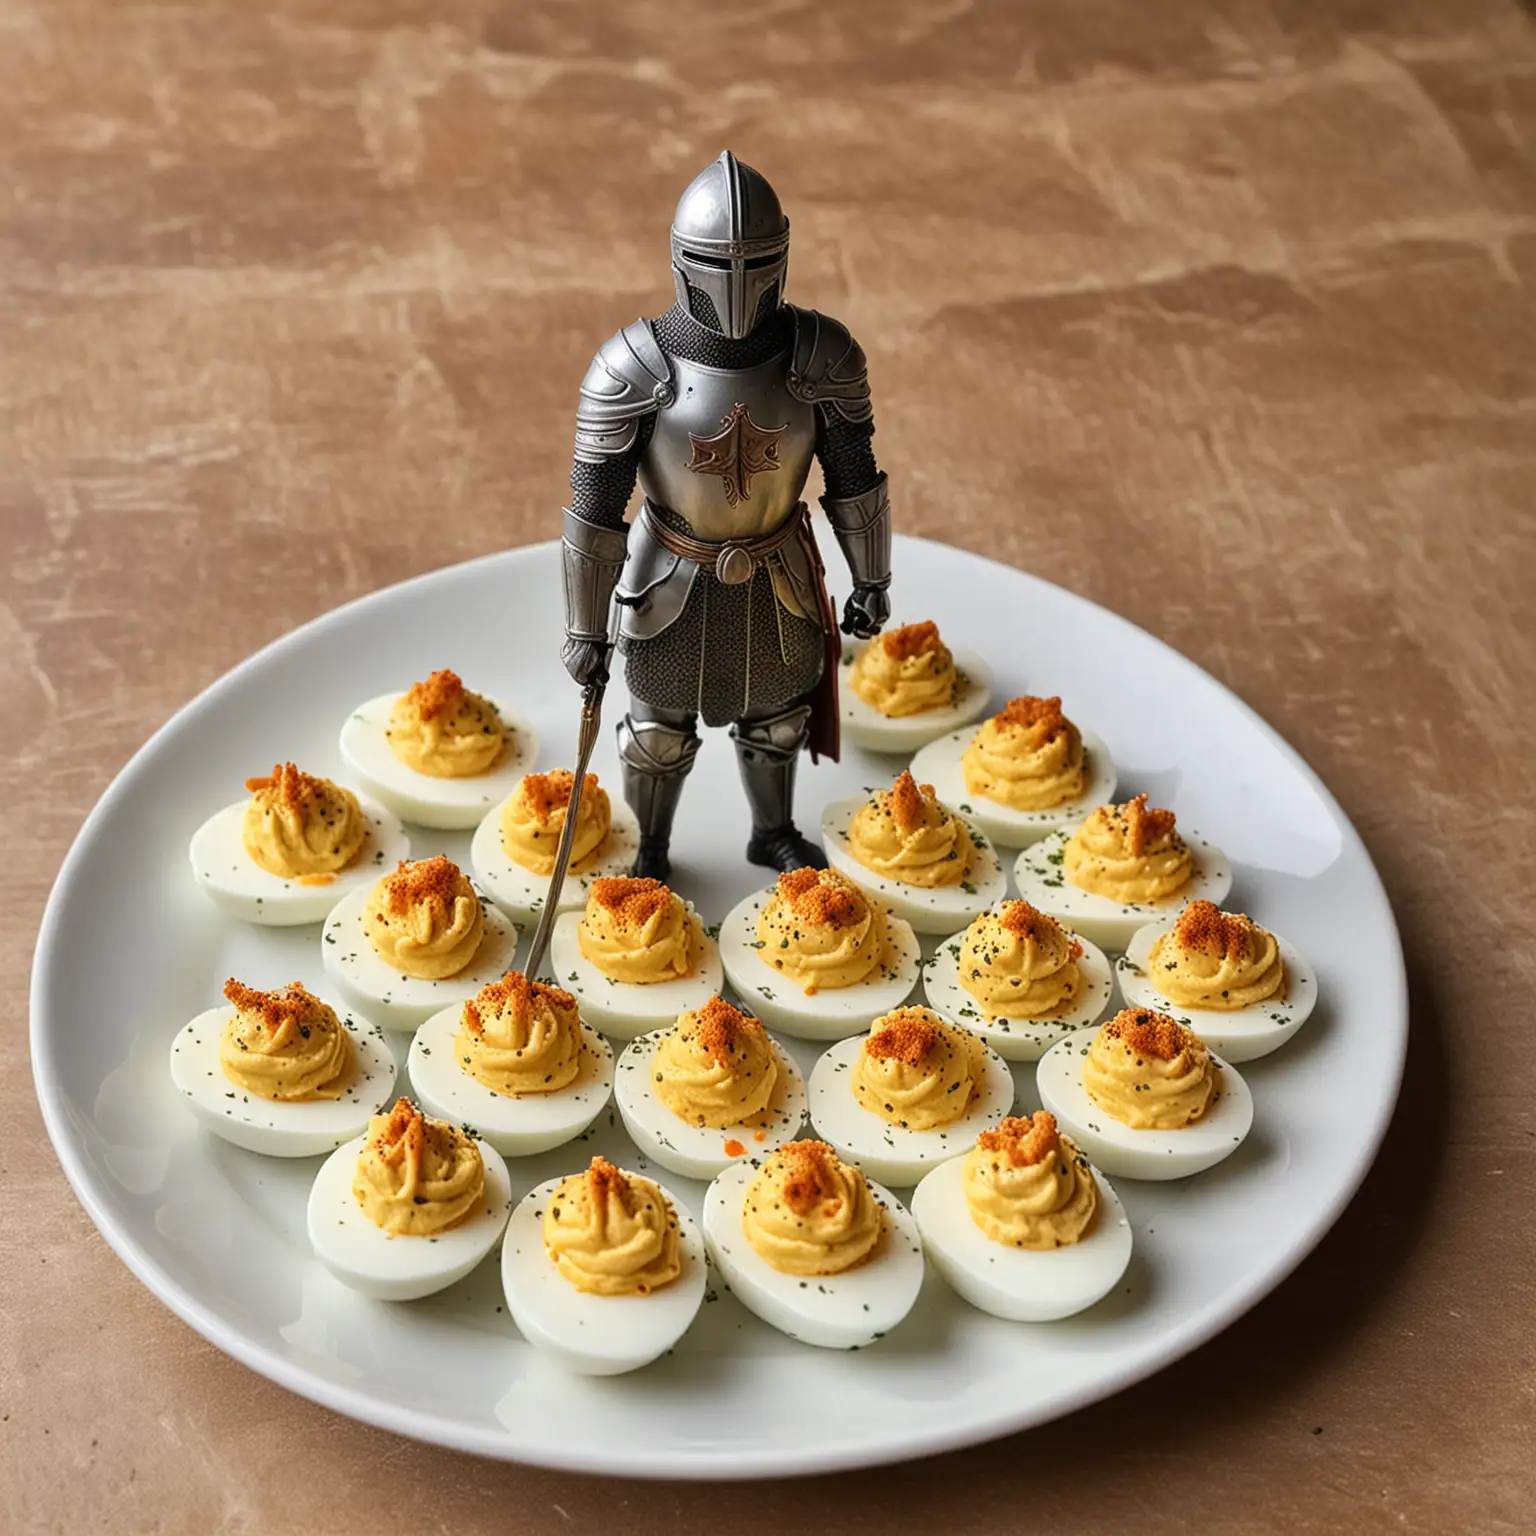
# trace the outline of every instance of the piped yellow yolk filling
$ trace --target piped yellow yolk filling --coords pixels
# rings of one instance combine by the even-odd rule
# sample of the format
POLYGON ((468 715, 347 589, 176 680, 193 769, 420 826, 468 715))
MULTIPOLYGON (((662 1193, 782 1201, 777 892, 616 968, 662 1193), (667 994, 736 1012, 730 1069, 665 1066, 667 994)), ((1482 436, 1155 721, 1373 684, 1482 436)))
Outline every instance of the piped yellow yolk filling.
POLYGON ((1074 801, 1084 793, 1085 763, 1081 732, 1062 715, 1060 697, 1045 699, 1026 696, 1012 699, 1003 711, 983 722, 962 756, 963 779, 970 794, 1019 811, 1045 810, 1074 801))
POLYGON ((815 1141, 794 1141, 774 1151, 744 1193, 742 1229, 755 1253, 780 1273, 804 1276, 824 1276, 846 1272, 868 1259, 880 1242, 885 1220, 861 1169, 842 1163, 830 1145, 815 1141))
POLYGON ((890 718, 903 718, 952 705, 962 683, 953 658, 932 620, 893 629, 875 638, 861 651, 850 672, 850 685, 857 696, 879 713, 890 718))
POLYGON ((684 902, 661 881, 643 878, 615 877, 594 881, 576 934, 582 955, 610 980, 631 985, 651 985, 687 978, 695 973, 703 955, 703 927, 684 902))
POLYGON ((674 1281, 683 1269, 677 1217, 662 1189, 638 1175, 625 1173, 601 1157, 594 1157, 588 1169, 563 1181, 550 1197, 540 1226, 545 1247, 560 1274, 580 1292, 604 1296, 645 1296, 674 1281))
POLYGON ((805 868, 780 875, 772 895, 758 916, 755 945, 764 962, 801 987, 806 994, 856 985, 882 973, 892 958, 885 908, 836 871, 805 868))
POLYGON ((275 765, 269 777, 248 779, 245 786, 251 794, 242 822, 242 842, 247 853, 262 870, 285 879, 322 881, 350 865, 362 848, 367 836, 366 822, 358 800, 352 792, 328 780, 303 773, 291 763, 275 765))
POLYGON ((847 831, 848 850, 858 862, 876 874, 916 887, 930 889, 959 885, 967 879, 974 848, 967 826, 939 802, 931 785, 918 785, 909 772, 903 772, 891 789, 878 793, 855 813, 847 831))
MULTIPOLYGON (((568 769, 525 776, 505 803, 501 815, 502 844, 510 859, 532 873, 546 875, 553 873, 557 849, 566 819, 575 778, 568 769)), ((600 850, 611 828, 611 801, 594 774, 586 774, 580 796, 569 870, 581 874, 600 850)))
POLYGON ((651 1064, 652 1082, 657 1097, 675 1116, 691 1125, 721 1129, 743 1123, 769 1106, 779 1079, 778 1062, 762 1024, 716 996, 700 1008, 684 1013, 657 1043, 651 1064))
POLYGON ((1063 852, 1063 873, 1079 888, 1121 903, 1149 903, 1173 896, 1186 885, 1194 873, 1191 852, 1177 832, 1173 812, 1148 808, 1144 794, 1124 804, 1099 806, 1066 842, 1063 852))
POLYGON ((491 771, 502 758, 507 742, 507 731, 494 704, 479 694, 466 690, 456 673, 444 669, 413 685, 393 706, 386 732, 386 740, 397 759, 416 772, 439 778, 474 777, 491 771))
POLYGON ((395 871, 379 880, 370 893, 364 909, 365 932, 373 949, 386 963, 405 974, 419 979, 438 980, 458 975, 472 963, 484 936, 485 918, 480 900, 466 876, 443 855, 420 861, 402 861, 395 871))
POLYGON ((1285 996, 1287 975, 1275 936, 1242 914, 1225 914, 1210 901, 1196 901, 1183 912, 1174 928, 1155 941, 1148 962, 1148 975, 1156 989, 1169 1000, 1183 1006, 1233 1011, 1285 996))
POLYGON ((514 1097, 558 1092, 570 1086, 580 1074, 584 1050, 576 1000, 570 993, 542 983, 531 982, 520 972, 512 971, 484 987, 463 1006, 455 1046, 459 1064, 466 1073, 495 1094, 514 1097))
POLYGON ((1013 900, 978 917, 966 930, 959 945, 958 972, 960 984, 989 1016, 1024 1019, 1050 1018, 1071 1011, 1082 995, 1085 984, 1078 962, 1083 947, 1053 919, 1023 901, 1013 900))
POLYGON ((1089 1232, 1099 1207, 1098 1189, 1085 1157, 1070 1139, 1059 1135, 1054 1117, 1041 1110, 1030 1117, 1008 1117, 994 1129, 983 1132, 964 1160, 962 1184, 967 1207, 973 1220, 989 1240, 1010 1247, 1042 1252, 1077 1243, 1089 1232))
POLYGON ((949 1024, 928 1008, 903 1008, 876 1020, 850 1071, 850 1086, 858 1104, 896 1127, 918 1131, 941 1127, 962 1118, 981 1089, 985 1071, 985 1050, 976 1036, 949 1024))
POLYGON ((349 1033, 329 1006, 308 992, 299 981, 269 992, 257 991, 231 978, 225 985, 224 996, 235 1008, 220 1037, 219 1060, 224 1076, 242 1090, 274 1102, 333 1100, 341 1096, 351 1078, 356 1051, 349 1033))
POLYGON ((353 1195, 372 1222, 391 1236, 434 1236, 457 1226, 474 1214, 485 1193, 485 1169, 479 1148, 472 1138, 451 1124, 424 1116, 408 1099, 399 1098, 390 1113, 373 1117, 353 1176, 353 1195))
POLYGON ((1083 1063, 1083 1086, 1092 1102, 1122 1124, 1137 1130, 1175 1130, 1194 1124, 1208 1112, 1219 1092, 1219 1071, 1202 1040, 1169 1016, 1147 1010, 1126 1009, 1105 1023, 1094 1040, 1083 1063))

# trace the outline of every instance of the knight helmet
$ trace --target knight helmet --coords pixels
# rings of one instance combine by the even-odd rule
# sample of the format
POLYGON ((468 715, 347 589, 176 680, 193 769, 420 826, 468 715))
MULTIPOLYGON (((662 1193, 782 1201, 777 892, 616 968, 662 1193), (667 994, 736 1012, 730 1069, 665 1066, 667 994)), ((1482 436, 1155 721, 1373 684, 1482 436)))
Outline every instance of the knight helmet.
POLYGON ((788 255, 789 224, 773 188, 760 173, 725 151, 692 181, 679 200, 671 231, 671 255, 678 303, 695 321, 712 331, 730 338, 746 337, 780 302, 788 255))

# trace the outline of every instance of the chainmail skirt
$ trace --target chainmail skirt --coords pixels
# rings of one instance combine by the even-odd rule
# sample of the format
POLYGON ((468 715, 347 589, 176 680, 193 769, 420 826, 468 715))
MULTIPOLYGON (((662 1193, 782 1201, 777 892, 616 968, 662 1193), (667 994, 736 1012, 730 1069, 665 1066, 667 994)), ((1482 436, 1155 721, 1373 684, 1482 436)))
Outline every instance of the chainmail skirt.
POLYGON ((659 634, 649 639, 622 641, 627 686, 636 699, 657 708, 698 713, 706 726, 723 726, 744 717, 774 713, 798 701, 818 683, 824 665, 823 636, 819 623, 789 614, 778 602, 767 566, 760 566, 749 583, 725 585, 709 570, 700 568, 679 617, 659 634))

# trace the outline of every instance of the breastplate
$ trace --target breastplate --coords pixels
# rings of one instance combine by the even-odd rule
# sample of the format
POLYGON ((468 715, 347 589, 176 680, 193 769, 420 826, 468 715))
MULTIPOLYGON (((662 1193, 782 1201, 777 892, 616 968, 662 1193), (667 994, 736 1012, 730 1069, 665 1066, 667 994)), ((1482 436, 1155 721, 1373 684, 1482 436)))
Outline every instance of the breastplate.
POLYGON ((785 384, 790 354, 786 351, 750 369, 727 370, 673 357, 675 398, 659 411, 638 471, 642 490, 651 501, 680 515, 699 539, 721 540, 762 535, 781 525, 800 500, 812 458, 815 428, 813 405, 793 398, 785 384))

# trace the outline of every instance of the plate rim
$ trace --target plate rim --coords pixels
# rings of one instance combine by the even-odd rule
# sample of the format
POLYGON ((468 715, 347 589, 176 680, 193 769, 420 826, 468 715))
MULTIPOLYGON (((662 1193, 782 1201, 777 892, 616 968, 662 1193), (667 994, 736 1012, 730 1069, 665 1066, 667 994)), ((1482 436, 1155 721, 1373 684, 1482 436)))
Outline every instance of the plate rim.
MULTIPOLYGON (((1239 694, 1159 637, 1068 587, 957 545, 912 534, 897 534, 899 543, 938 549, 1071 598, 1139 642, 1152 645, 1186 674, 1220 691, 1314 791, 1374 887, 1389 921, 1394 963, 1381 988, 1383 1013, 1396 1021, 1383 1080, 1388 1088, 1348 1175, 1325 1202, 1308 1212, 1301 1233, 1283 1259, 1234 1289, 1220 1303, 1172 1326, 1131 1363, 1121 1363, 1090 1383, 1061 1389, 1046 1401, 979 1420, 974 1415, 895 1432, 870 1449, 846 1445, 820 1450, 813 1446, 680 1454, 665 1461, 612 1448, 604 1472, 651 1481, 715 1481, 812 1475, 886 1464, 983 1444, 1066 1416, 1149 1378, 1222 1332, 1291 1277, 1350 1205, 1379 1153, 1400 1095, 1409 1037, 1408 990, 1401 932, 1387 891, 1363 838, 1332 792, 1302 755, 1239 694)), ((496 563, 512 567, 548 558, 558 539, 498 551, 424 571, 359 595, 298 625, 257 649, 176 709, 121 765, 79 827, 50 889, 35 939, 29 991, 28 1041, 34 1088, 48 1136, 65 1178, 96 1229, 134 1276, 184 1322, 227 1356, 290 1391, 342 1415, 416 1440, 507 1462, 573 1472, 593 1473, 590 1457, 558 1447, 536 1447, 531 1456, 502 1432, 447 1422, 432 1414, 380 1400, 309 1372, 229 1326, 191 1290, 158 1271, 152 1255, 116 1222, 96 1188, 94 1176, 80 1152, 53 1060, 55 1046, 43 1021, 52 1015, 50 963, 56 961, 60 926, 81 867, 146 757, 184 729, 192 712, 234 688, 267 660, 342 623, 357 608, 382 601, 404 588, 445 582, 460 572, 496 563)))

